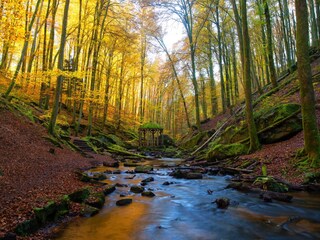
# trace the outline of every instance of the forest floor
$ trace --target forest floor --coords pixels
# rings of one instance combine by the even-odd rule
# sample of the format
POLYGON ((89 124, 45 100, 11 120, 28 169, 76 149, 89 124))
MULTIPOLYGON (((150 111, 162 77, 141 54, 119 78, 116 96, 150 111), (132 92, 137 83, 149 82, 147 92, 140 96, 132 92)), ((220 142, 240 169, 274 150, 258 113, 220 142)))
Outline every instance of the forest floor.
MULTIPOLYGON (((78 153, 74 152, 67 148, 63 149, 56 147, 51 143, 43 138, 47 133, 45 129, 37 124, 31 122, 25 118, 16 115, 3 107, 0 106, 0 169, 2 174, 0 174, 0 190, 1 194, 0 201, 0 238, 5 232, 12 231, 17 224, 27 219, 32 215, 32 209, 36 207, 41 207, 51 200, 56 200, 65 194, 68 194, 88 185, 78 180, 76 170, 89 168, 106 161, 112 161, 111 157, 93 154, 93 158, 85 158, 78 153), (49 152, 50 149, 55 149, 54 155, 49 152)), ((37 239, 37 236, 33 236, 29 239, 37 239)))
MULTIPOLYGON (((271 144, 266 144, 261 146, 261 149, 251 154, 240 156, 234 166, 239 166, 246 161, 251 160, 259 161, 260 165, 254 170, 254 175, 261 176, 261 166, 266 165, 267 167, 268 175, 282 179, 292 184, 302 184, 305 180, 305 174, 309 171, 320 172, 320 168, 316 169, 308 169, 308 166, 303 166, 299 167, 298 159, 295 158, 297 151, 304 147, 304 139, 303 130, 289 139, 279 142, 271 144)), ((293 94, 288 94, 293 88, 299 84, 297 77, 294 77, 293 81, 285 87, 270 96, 270 103, 274 105, 280 102, 284 103, 287 102, 301 104, 300 97, 300 93, 298 88, 293 94)), ((312 63, 313 76, 316 104, 316 112, 318 123, 318 127, 320 130, 320 80, 319 73, 320 57, 312 63)), ((225 121, 230 116, 230 112, 226 112, 225 114, 221 114, 201 126, 205 130, 216 129, 218 124, 225 121)))

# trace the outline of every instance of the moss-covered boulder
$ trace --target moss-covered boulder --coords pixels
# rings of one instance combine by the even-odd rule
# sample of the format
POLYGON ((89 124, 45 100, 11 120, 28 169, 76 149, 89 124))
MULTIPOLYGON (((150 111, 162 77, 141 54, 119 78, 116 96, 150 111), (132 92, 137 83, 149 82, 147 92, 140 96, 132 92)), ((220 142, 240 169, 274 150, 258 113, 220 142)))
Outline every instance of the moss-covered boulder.
POLYGON ((148 165, 140 165, 142 166, 137 166, 134 171, 137 173, 148 173, 153 170, 153 167, 148 165))
POLYGON ((84 205, 82 209, 81 210, 80 215, 86 217, 91 217, 99 213, 99 209, 88 205, 84 205))
POLYGON ((135 185, 131 187, 130 190, 131 192, 136 193, 142 193, 144 191, 144 187, 135 185))
POLYGON ((300 113, 301 107, 299 104, 287 103, 289 104, 281 104, 271 108, 263 109, 255 114, 255 120, 259 134, 259 139, 261 143, 272 143, 284 140, 294 135, 302 130, 302 122, 301 117, 298 116, 298 113, 300 113))
POLYGON ((53 221, 55 217, 57 206, 58 205, 54 202, 52 201, 47 204, 47 205, 42 208, 35 208, 34 211, 36 218, 40 224, 43 224, 49 221, 53 221))
POLYGON ((83 202, 89 197, 90 193, 89 189, 88 188, 84 188, 82 189, 81 189, 70 194, 69 197, 72 202, 82 203, 83 202))
POLYGON ((220 139, 219 140, 219 144, 229 144, 238 142, 248 138, 248 132, 247 127, 241 124, 242 125, 234 125, 230 126, 227 128, 225 130, 221 135, 220 139))
POLYGON ((37 231, 40 227, 40 225, 36 218, 32 218, 32 219, 27 220, 17 225, 17 227, 15 229, 15 233, 20 236, 26 236, 31 234, 37 231))
POLYGON ((115 185, 109 185, 111 186, 106 186, 103 191, 104 193, 104 195, 108 195, 115 191, 116 189, 115 185))
POLYGON ((90 194, 90 196, 85 200, 85 204, 89 205, 90 206, 95 208, 100 209, 102 208, 105 202, 105 196, 103 192, 98 192, 90 194))
POLYGON ((288 186, 283 183, 276 181, 273 177, 269 176, 261 176, 257 177, 253 184, 254 186, 267 190, 275 192, 279 192, 281 193, 288 192, 288 186))
POLYGON ((301 118, 297 116, 293 116, 282 123, 266 131, 261 132, 258 136, 261 143, 270 144, 268 143, 273 143, 288 139, 289 138, 293 136, 302 130, 302 120, 301 118))
POLYGON ((150 197, 151 198, 157 196, 151 191, 145 191, 147 192, 142 192, 141 195, 146 197, 150 197))
POLYGON ((34 211, 35 217, 40 225, 42 225, 48 222, 54 221, 60 217, 68 213, 69 211, 69 197, 66 195, 63 197, 58 201, 57 202, 51 201, 45 206, 41 208, 35 208, 34 211))
POLYGON ((242 155, 247 153, 248 151, 248 146, 244 144, 238 143, 235 143, 231 144, 224 144, 226 145, 220 144, 214 146, 207 152, 207 156, 206 157, 208 161, 212 161, 219 160, 231 157, 242 155))
POLYGON ((199 145, 204 139, 208 137, 208 136, 207 132, 200 132, 198 133, 194 136, 182 143, 180 147, 187 150, 191 150, 195 148, 195 146, 199 145))

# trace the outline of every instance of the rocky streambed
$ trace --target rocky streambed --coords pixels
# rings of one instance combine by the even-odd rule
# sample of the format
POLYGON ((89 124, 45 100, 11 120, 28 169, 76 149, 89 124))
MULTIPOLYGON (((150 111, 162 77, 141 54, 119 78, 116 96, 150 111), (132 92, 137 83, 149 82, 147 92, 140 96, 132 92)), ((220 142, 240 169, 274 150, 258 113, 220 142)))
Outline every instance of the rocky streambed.
POLYGON ((102 210, 92 217, 79 218, 65 226, 58 234, 57 239, 97 240, 104 239, 190 239, 320 239, 320 194, 303 192, 289 193, 293 198, 286 202, 270 199, 260 198, 261 192, 249 191, 238 191, 227 187, 230 183, 231 177, 212 175, 217 172, 204 171, 200 168, 190 172, 188 167, 180 166, 178 170, 174 170, 174 166, 180 163, 180 159, 167 159, 151 160, 144 162, 144 166, 138 166, 133 162, 115 168, 111 167, 98 167, 85 173, 90 177, 94 177, 106 184, 105 188, 109 190, 102 210))

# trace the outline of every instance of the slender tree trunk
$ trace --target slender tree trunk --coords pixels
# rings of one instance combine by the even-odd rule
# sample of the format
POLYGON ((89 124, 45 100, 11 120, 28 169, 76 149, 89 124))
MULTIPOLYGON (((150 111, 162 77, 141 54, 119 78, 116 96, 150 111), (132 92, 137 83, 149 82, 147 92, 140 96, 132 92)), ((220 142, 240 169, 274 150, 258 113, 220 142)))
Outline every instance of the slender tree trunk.
MULTIPOLYGON (((66 0, 65 5, 63 18, 62 29, 61 39, 59 55, 58 68, 61 71, 63 71, 64 57, 64 52, 67 36, 66 37, 68 19, 68 15, 70 0, 66 0)), ((63 76, 59 75, 57 79, 57 81, 55 93, 55 98, 49 126, 49 133, 53 135, 54 133, 55 135, 55 131, 54 131, 58 114, 60 97, 61 95, 63 76)))
POLYGON ((249 152, 252 152, 258 149, 260 145, 257 134, 256 127, 253 116, 252 100, 251 91, 251 84, 250 61, 250 44, 248 28, 247 19, 247 15, 246 0, 241 0, 241 9, 242 25, 243 49, 243 61, 244 59, 243 66, 243 78, 245 87, 246 113, 246 117, 250 142, 249 152))
POLYGON ((222 41, 220 25, 219 6, 219 0, 216 6, 216 21, 218 40, 218 60, 220 72, 220 77, 221 95, 222 111, 225 112, 226 110, 226 103, 225 90, 225 86, 223 73, 222 58, 223 53, 222 50, 222 41))
POLYGON ((208 20, 207 28, 209 33, 208 40, 208 56, 209 72, 210 86, 211 104, 211 112, 212 116, 216 115, 218 111, 217 95, 216 90, 216 85, 214 77, 213 64, 213 60, 212 41, 212 26, 210 22, 208 20))
POLYGON ((40 4, 42 1, 43 0, 38 0, 33 14, 27 29, 27 32, 23 47, 21 53, 20 59, 18 63, 14 74, 10 84, 4 95, 6 99, 7 98, 8 98, 16 82, 18 75, 23 63, 25 60, 28 47, 29 40, 32 28, 37 15, 40 4))
POLYGON ((273 56, 273 48, 272 35, 271 20, 268 3, 267 4, 267 0, 263 0, 264 5, 265 17, 266 21, 267 37, 267 47, 268 59, 270 74, 271 82, 273 86, 274 87, 278 86, 277 85, 275 68, 273 56))
POLYGON ((298 70, 298 76, 300 84, 300 95, 301 99, 303 124, 304 136, 304 141, 305 149, 308 155, 310 162, 313 167, 319 166, 320 160, 320 142, 315 109, 315 98, 314 91, 312 83, 312 78, 310 61, 309 54, 309 35, 308 16, 308 12, 306 0, 296 0, 295 2, 297 23, 297 48, 298 70))

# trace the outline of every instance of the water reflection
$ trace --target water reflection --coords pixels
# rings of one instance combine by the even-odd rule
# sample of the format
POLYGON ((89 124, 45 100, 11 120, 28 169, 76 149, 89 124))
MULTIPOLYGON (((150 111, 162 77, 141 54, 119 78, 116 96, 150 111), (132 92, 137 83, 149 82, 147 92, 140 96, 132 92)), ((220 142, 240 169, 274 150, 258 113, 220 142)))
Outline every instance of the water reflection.
MULTIPOLYGON (((143 197, 139 194, 129 193, 130 185, 138 184, 144 179, 151 176, 147 174, 138 174, 132 179, 126 179, 133 174, 127 174, 123 172, 134 169, 120 166, 121 174, 109 174, 106 182, 110 184, 119 183, 129 185, 125 187, 118 187, 116 191, 106 198, 106 203, 102 211, 94 217, 80 220, 69 224, 58 239, 96 240, 105 239, 135 239, 139 240, 160 239, 190 240, 197 239, 210 240, 217 239, 320 239, 320 195, 301 193, 296 193, 293 203, 282 203, 278 202, 266 203, 255 196, 224 188, 228 183, 228 177, 206 176, 199 180, 173 179, 165 173, 169 170, 155 167, 154 182, 150 182, 145 188, 150 189, 156 194, 155 198, 143 197), (212 201, 220 197, 228 197, 234 204, 226 210, 217 209, 212 201), (123 207, 116 207, 115 202, 120 199, 120 194, 129 194, 133 200, 133 204, 123 207), (168 186, 161 185, 166 181, 174 182, 168 186), (212 190, 212 196, 207 193, 208 189, 212 190)), ((152 162, 154 165, 173 164, 179 160, 166 159, 152 162)), ((93 171, 103 172, 111 169, 102 167, 93 171)), ((147 161, 146 165, 152 163, 147 161)))

